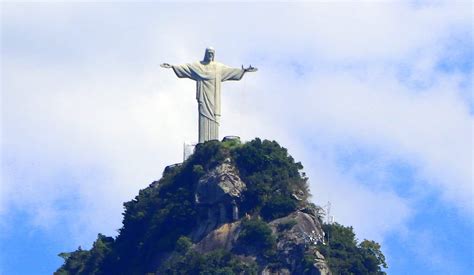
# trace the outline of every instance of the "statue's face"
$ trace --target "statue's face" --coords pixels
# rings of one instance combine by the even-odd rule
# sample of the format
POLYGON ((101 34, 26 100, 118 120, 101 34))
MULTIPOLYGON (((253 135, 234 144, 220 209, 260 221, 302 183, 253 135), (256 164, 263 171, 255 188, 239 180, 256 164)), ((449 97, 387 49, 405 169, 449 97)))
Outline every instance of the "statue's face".
POLYGON ((207 62, 213 61, 214 60, 215 52, 211 50, 206 50, 205 55, 204 61, 207 62))

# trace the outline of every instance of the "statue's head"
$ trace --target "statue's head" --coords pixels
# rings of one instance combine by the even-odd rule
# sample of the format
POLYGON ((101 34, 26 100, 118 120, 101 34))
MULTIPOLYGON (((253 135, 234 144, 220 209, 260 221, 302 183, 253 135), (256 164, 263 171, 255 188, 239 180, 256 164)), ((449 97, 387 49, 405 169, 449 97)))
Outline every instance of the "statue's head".
POLYGON ((208 47, 207 49, 206 47, 204 59, 203 61, 207 63, 212 62, 210 61, 214 61, 215 53, 215 52, 214 48, 210 47, 208 47))

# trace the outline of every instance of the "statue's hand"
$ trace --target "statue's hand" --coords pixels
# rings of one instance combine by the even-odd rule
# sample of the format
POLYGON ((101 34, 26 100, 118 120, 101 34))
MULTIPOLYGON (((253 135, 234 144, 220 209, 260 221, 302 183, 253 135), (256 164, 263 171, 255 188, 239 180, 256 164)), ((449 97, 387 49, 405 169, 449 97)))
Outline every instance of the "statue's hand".
POLYGON ((250 66, 246 68, 244 68, 242 64, 242 69, 246 72, 256 72, 258 69, 254 67, 253 68, 250 64, 250 66))
POLYGON ((172 66, 171 65, 167 63, 164 63, 160 65, 162 68, 172 68, 172 66))

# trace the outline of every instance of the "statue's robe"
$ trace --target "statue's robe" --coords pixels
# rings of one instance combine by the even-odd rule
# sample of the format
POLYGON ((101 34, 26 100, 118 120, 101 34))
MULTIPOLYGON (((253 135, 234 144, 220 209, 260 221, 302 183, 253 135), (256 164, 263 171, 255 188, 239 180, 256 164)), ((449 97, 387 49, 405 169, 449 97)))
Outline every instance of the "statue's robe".
POLYGON ((199 144, 209 140, 219 140, 219 123, 221 112, 221 82, 229 80, 240 80, 243 76, 245 72, 243 69, 237 68, 232 68, 214 61, 207 63, 202 62, 180 65, 173 65, 172 67, 176 75, 180 78, 189 78, 196 81, 196 98, 198 102, 199 118, 199 144))

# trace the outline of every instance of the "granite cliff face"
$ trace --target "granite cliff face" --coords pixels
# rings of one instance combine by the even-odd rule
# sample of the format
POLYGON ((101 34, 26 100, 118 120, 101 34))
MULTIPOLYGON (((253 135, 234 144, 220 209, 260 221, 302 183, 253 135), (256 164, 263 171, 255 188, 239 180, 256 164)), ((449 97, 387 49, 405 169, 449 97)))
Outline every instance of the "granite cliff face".
POLYGON ((196 228, 191 235, 193 241, 198 241, 215 229, 220 225, 234 221, 239 219, 239 215, 238 204, 240 204, 242 197, 242 192, 246 189, 246 185, 240 178, 237 170, 231 163, 230 159, 226 158, 223 163, 219 165, 201 177, 198 182, 195 192, 195 201, 197 209, 200 212, 198 224, 196 228))
MULTIPOLYGON (((270 260, 260 256, 252 251, 239 249, 239 237, 242 230, 242 220, 253 218, 248 214, 239 212, 239 206, 242 200, 242 193, 246 189, 246 185, 240 178, 236 169, 231 163, 230 159, 226 159, 223 163, 200 178, 195 194, 196 202, 201 211, 207 214, 206 218, 199 221, 195 230, 191 233, 192 239, 195 243, 192 248, 200 253, 208 253, 218 249, 221 249, 235 253, 244 260, 257 262, 259 274, 331 274, 323 256, 316 249, 316 244, 324 242, 324 235, 318 215, 318 209, 310 204, 287 215, 269 222, 268 225, 276 239, 275 253, 270 260), (301 260, 306 257, 313 261, 311 266, 301 260), (272 264, 275 260, 279 263, 278 267, 272 264)), ((257 215, 256 219, 261 219, 257 215)))
POLYGON ((274 142, 257 140, 244 144, 234 140, 230 142, 207 142, 198 146, 192 156, 183 163, 167 167, 162 178, 141 191, 135 199, 124 204, 125 208, 123 226, 115 238, 100 235, 91 250, 80 250, 70 253, 61 253, 66 262, 55 274, 331 274, 327 264, 317 247, 324 242, 324 234, 321 225, 320 208, 307 201, 309 194, 307 179, 301 171, 302 165, 289 156, 286 149, 274 142))

